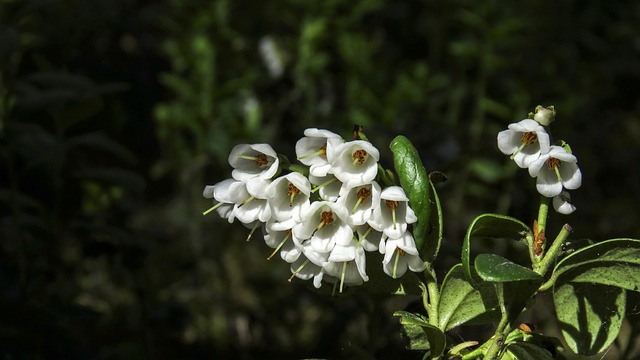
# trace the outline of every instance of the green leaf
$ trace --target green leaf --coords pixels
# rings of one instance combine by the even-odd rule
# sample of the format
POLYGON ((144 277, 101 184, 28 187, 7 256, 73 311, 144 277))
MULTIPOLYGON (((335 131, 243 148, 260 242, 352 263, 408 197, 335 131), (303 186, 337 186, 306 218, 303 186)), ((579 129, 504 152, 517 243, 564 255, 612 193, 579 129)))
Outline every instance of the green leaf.
POLYGON ((530 280, 542 280, 542 276, 530 269, 517 264, 501 256, 493 254, 479 254, 475 259, 475 268, 479 276, 484 280, 490 282, 508 282, 530 280))
POLYGON ((582 283, 566 283, 554 288, 553 298, 562 333, 569 347, 575 352, 582 355, 594 355, 605 351, 616 340, 624 317, 626 305, 626 290, 619 288, 605 285, 582 283))
POLYGON ((438 358, 444 351, 446 344, 446 338, 443 332, 438 328, 430 324, 426 318, 422 315, 403 311, 395 311, 394 316, 400 317, 400 321, 408 335, 411 334, 417 335, 415 329, 421 329, 426 336, 427 343, 423 343, 418 342, 414 345, 412 341, 411 348, 417 350, 429 350, 431 358, 438 358), (417 344, 420 348, 412 347, 417 344))
POLYGON ((438 251, 440 244, 440 236, 429 236, 430 233, 438 233, 441 221, 441 211, 438 217, 438 223, 430 223, 434 220, 431 215, 432 209, 432 202, 438 204, 437 196, 432 196, 433 186, 420 159, 418 152, 411 142, 405 136, 398 136, 392 140, 390 146, 394 159, 394 166, 402 187, 407 195, 411 207, 415 213, 418 219, 417 223, 413 226, 413 233, 418 250, 425 261, 432 262, 438 251))
POLYGON ((499 317, 499 313, 495 309, 498 304, 492 287, 486 286, 476 289, 473 285, 469 283, 464 274, 461 264, 457 264, 449 272, 442 283, 438 310, 439 328, 445 331, 466 323, 489 322, 499 317))
POLYGON ((507 353, 511 355, 513 359, 524 360, 552 360, 553 356, 545 349, 537 345, 527 342, 520 341, 509 344, 506 349, 507 353))
POLYGON ((614 286, 634 291, 640 291, 640 240, 630 239, 613 239, 588 246, 573 253, 559 262, 553 272, 552 279, 555 279, 557 286, 569 282, 593 283, 614 286))
POLYGON ((463 268, 468 280, 474 283, 471 264, 471 242, 472 238, 480 237, 489 238, 505 238, 520 241, 526 239, 527 236, 533 236, 529 227, 517 219, 502 215, 494 214, 484 214, 475 218, 468 229, 463 242, 462 256, 461 256, 463 268))

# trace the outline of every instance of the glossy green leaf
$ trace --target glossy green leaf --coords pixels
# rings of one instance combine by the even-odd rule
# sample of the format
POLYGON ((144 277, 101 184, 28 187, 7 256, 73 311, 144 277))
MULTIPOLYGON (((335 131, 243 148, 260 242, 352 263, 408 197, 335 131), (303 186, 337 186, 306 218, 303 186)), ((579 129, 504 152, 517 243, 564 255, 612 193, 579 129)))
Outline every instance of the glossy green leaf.
POLYGON ((599 284, 614 286, 634 291, 640 291, 640 240, 630 239, 612 239, 585 247, 571 254, 558 263, 554 270, 552 277, 558 286, 569 282, 595 283, 599 284))
POLYGON ((398 136, 392 140, 390 146, 394 159, 394 167, 401 185, 409 199, 409 202, 418 219, 417 223, 413 226, 413 233, 417 247, 421 255, 425 255, 424 260, 428 261, 432 261, 438 251, 440 244, 440 236, 429 236, 430 233, 439 233, 439 223, 431 223, 432 219, 432 204, 438 204, 437 196, 432 196, 433 190, 433 186, 430 180, 419 156, 418 152, 411 142, 405 136, 398 136))
POLYGON ((527 235, 531 235, 531 230, 522 222, 514 218, 502 215, 494 214, 484 214, 475 218, 470 225, 464 238, 461 258, 464 271, 467 278, 474 283, 472 274, 471 257, 471 244, 472 238, 480 237, 481 238, 504 238, 511 239, 516 241, 525 240, 527 235))
POLYGON ((433 183, 430 181, 431 190, 429 199, 432 205, 429 220, 430 225, 425 245, 419 250, 421 258, 426 261, 431 262, 435 259, 439 251, 443 236, 443 218, 441 204, 436 190, 433 183))
POLYGON ((542 280, 542 276, 530 269, 517 264, 501 256, 493 254, 479 254, 475 259, 475 268, 479 276, 484 280, 490 282, 508 282, 530 280, 542 280))
POLYGON ((620 288, 604 285, 572 282, 563 284, 554 288, 553 298, 562 333, 569 347, 575 352, 582 355, 594 355, 605 351, 616 339, 622 323, 626 307, 626 291, 620 288))
POLYGON ((527 342, 519 341, 510 344, 507 346, 506 351, 513 359, 522 360, 552 360, 553 358, 551 353, 545 349, 537 345, 527 342))
POLYGON ((463 324, 477 322, 484 319, 488 322, 496 318, 500 318, 496 308, 498 304, 492 287, 486 286, 480 289, 476 289, 473 285, 469 283, 464 274, 461 264, 457 264, 449 272, 442 283, 438 310, 439 328, 446 331, 463 324))
POLYGON ((446 344, 446 338, 443 332, 435 326, 431 325, 425 317, 419 314, 416 314, 405 311, 395 311, 394 316, 400 317, 400 321, 412 341, 411 345, 411 349, 422 350, 429 349, 431 358, 438 358, 444 351, 446 344), (414 338, 420 338, 416 332, 417 328, 421 329, 426 336, 428 347, 422 347, 426 345, 419 342, 413 343, 413 339, 410 334, 414 334, 414 338), (413 346, 422 346, 417 348, 413 346))

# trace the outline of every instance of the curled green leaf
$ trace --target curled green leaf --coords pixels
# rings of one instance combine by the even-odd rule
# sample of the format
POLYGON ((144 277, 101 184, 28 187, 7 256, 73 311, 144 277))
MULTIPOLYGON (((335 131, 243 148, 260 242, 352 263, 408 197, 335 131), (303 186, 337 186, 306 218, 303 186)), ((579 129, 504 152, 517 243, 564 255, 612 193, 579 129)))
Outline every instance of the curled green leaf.
POLYGON ((439 230, 441 225, 441 213, 438 209, 436 219, 432 213, 434 204, 439 208, 439 203, 433 187, 416 149, 410 141, 405 136, 398 136, 389 144, 394 158, 394 165, 399 181, 407 196, 411 207, 417 216, 418 220, 413 229, 413 233, 417 247, 423 259, 429 262, 433 261, 439 249, 441 239, 439 230))

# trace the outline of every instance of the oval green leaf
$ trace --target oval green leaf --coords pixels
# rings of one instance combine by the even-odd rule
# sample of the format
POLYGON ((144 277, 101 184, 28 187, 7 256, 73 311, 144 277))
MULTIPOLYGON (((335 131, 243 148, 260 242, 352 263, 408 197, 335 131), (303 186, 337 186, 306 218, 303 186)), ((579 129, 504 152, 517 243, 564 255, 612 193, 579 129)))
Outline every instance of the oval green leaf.
POLYGON ((419 346, 421 347, 414 347, 413 340, 412 341, 412 349, 421 350, 429 349, 431 358, 439 358, 442 354, 446 346, 446 338, 443 332, 438 328, 430 324, 426 318, 420 314, 416 314, 405 311, 395 311, 394 316, 400 317, 400 321, 404 328, 406 333, 412 338, 412 333, 417 338, 421 338, 420 333, 416 334, 416 329, 420 328, 426 337, 428 347, 424 348, 425 343, 419 346))
POLYGON ((464 274, 461 264, 457 264, 449 272, 442 283, 438 308, 438 312, 439 328, 445 332, 457 326, 467 323, 483 323, 498 319, 500 315, 496 309, 498 305, 494 290, 489 286, 480 287, 480 289, 476 289, 473 285, 469 283, 464 274))
MULTIPOLYGON (((432 210, 432 203, 439 207, 439 202, 436 195, 434 195, 434 189, 416 149, 410 141, 405 136, 396 136, 389 145, 392 152, 394 160, 394 167, 401 185, 409 199, 409 202, 418 219, 417 223, 413 226, 413 233, 417 248, 425 261, 432 262, 436 255, 440 246, 440 238, 438 229, 441 225, 441 221, 435 222, 431 214, 432 210), (436 236, 430 236, 431 233, 436 233, 436 236)), ((441 220, 441 211, 438 211, 438 215, 437 219, 441 220)))
POLYGON ((634 291, 640 291, 640 240, 632 239, 613 239, 591 245, 575 252, 568 256, 558 263, 554 270, 552 277, 557 286, 570 282, 596 283, 598 284, 614 286, 634 291))
POLYGON ((581 355, 596 355, 610 347, 617 337, 624 317, 626 306, 626 290, 616 287, 596 284, 576 283, 571 282, 554 287, 553 298, 562 333, 569 347, 575 352, 581 355))
POLYGON ((494 214, 484 214, 475 218, 468 229, 463 242, 462 254, 461 256, 463 268, 468 280, 475 284, 473 277, 471 262, 471 239, 476 237, 495 238, 505 238, 520 241, 526 239, 527 236, 531 236, 531 230, 522 222, 514 218, 502 215, 494 214))
POLYGON ((546 350, 538 345, 521 341, 520 341, 509 344, 506 349, 507 353, 511 355, 513 359, 524 360, 553 360, 553 356, 546 350))
POLYGON ((508 282, 532 280, 542 280, 541 275, 528 268, 517 264, 501 256, 493 254, 479 254, 475 259, 475 268, 478 274, 484 281, 493 282, 508 282))

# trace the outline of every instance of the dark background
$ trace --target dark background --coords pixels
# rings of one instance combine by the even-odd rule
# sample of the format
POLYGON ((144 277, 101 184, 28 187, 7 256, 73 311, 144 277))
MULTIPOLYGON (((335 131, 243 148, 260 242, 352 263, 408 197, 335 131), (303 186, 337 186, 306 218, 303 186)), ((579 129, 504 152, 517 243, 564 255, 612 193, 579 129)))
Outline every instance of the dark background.
MULTIPOLYGON (((404 346, 394 312, 414 300, 362 293, 336 298, 315 293, 302 281, 287 282, 290 267, 280 260, 264 261, 270 252, 259 236, 246 243, 247 228, 201 213, 212 204, 201 196, 203 187, 231 176, 226 155, 236 143, 267 143, 293 159, 294 145, 307 127, 327 128, 348 138, 354 123, 363 125, 370 139, 381 151, 385 166, 391 166, 387 145, 396 134, 404 134, 416 144, 428 170, 442 170, 450 179, 438 188, 445 211, 445 242, 435 265, 440 275, 459 260, 461 242, 469 222, 481 212, 500 212, 532 223, 539 205, 533 179, 497 150, 496 133, 522 118, 537 105, 555 105, 559 115, 551 127, 554 138, 569 141, 583 173, 583 187, 571 193, 578 210, 570 216, 551 215, 549 232, 555 233, 565 221, 574 227, 573 239, 639 238, 640 161, 640 3, 633 1, 541 1, 509 2, 464 0, 442 1, 327 0, 213 1, 191 0, 0 0, 0 354, 7 359, 58 358, 255 358, 394 358, 404 346), (259 51, 271 45, 270 61, 259 51)), ((553 310, 547 306, 538 320, 546 326, 553 310)))

